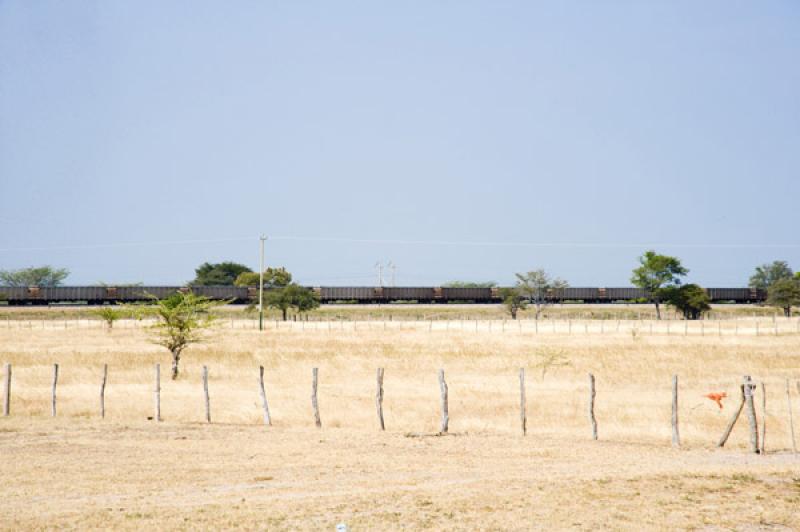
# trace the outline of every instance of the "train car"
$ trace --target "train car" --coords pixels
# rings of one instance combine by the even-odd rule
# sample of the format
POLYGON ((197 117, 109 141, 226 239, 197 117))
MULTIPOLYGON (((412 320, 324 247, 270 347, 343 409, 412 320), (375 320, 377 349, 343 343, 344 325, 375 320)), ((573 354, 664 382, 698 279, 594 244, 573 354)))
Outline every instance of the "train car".
POLYGON ((387 301, 397 301, 399 300, 408 301, 429 302, 434 301, 434 289, 431 287, 383 287, 383 298, 387 301))
POLYGON ((607 288, 605 289, 608 301, 617 301, 632 300, 642 298, 647 298, 647 294, 643 289, 634 287, 618 287, 614 288, 607 288))
POLYGON ((440 301, 445 302, 451 302, 455 301, 464 302, 470 301, 478 303, 487 303, 493 301, 492 292, 492 288, 486 287, 442 287, 441 292, 442 296, 440 301))
POLYGON ((247 287, 229 286, 190 286, 189 289, 197 295, 217 300, 230 300, 241 303, 248 301, 248 291, 247 287))
POLYGON ((0 303, 4 302, 10 305, 20 304, 28 300, 28 287, 6 287, 0 286, 0 303))
POLYGON ((599 299, 598 288, 570 287, 565 288, 553 291, 552 297, 561 300, 569 300, 576 301, 593 302, 599 299))
POLYGON ((375 299, 374 287, 320 287, 320 297, 322 302, 349 301, 355 301, 361 303, 373 302, 375 299))

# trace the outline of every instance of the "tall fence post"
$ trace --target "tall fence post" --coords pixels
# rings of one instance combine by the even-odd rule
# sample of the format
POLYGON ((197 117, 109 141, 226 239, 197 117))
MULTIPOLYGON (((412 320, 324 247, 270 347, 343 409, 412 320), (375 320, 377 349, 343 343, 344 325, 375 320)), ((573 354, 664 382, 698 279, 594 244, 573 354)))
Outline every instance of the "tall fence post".
POLYGON ((439 369, 438 378, 440 387, 441 411, 441 418, 440 433, 444 434, 448 432, 449 423, 448 400, 448 387, 445 378, 445 374, 443 369, 439 369))
POLYGON ((202 376, 204 392, 205 410, 206 423, 211 423, 210 406, 210 402, 208 384, 208 370, 207 366, 202 366, 202 376))
POLYGON ((680 447, 679 423, 678 414, 678 376, 673 374, 672 381, 672 443, 673 447, 680 447))
POLYGON ((311 398, 313 411, 315 420, 315 425, 317 428, 321 428, 321 421, 319 412, 317 395, 318 381, 318 368, 312 368, 312 394, 311 398))
POLYGON ((10 363, 6 363, 4 369, 4 398, 3 415, 7 418, 10 414, 10 403, 11 397, 10 393, 11 389, 11 373, 12 371, 10 363))
POLYGON ((100 406, 100 411, 101 419, 105 419, 105 390, 107 382, 108 369, 108 365, 104 364, 99 396, 100 406))
POLYGON ((57 387, 59 370, 59 366, 56 362, 53 367, 53 374, 51 394, 51 413, 52 417, 55 417, 57 413, 57 387))
POLYGON ((761 454, 765 453, 766 420, 767 416, 766 403, 766 391, 765 384, 762 380, 761 385, 761 417, 762 415, 760 430, 760 447, 759 449, 761 454))
POLYGON ((588 411, 588 415, 590 420, 592 431, 592 436, 593 440, 598 440, 598 435, 597 424, 594 411, 596 391, 595 388, 595 379, 594 374, 590 373, 588 374, 589 380, 589 392, 588 411))
POLYGON ((154 420, 157 422, 161 421, 160 398, 160 393, 161 389, 160 384, 160 364, 155 364, 154 369, 154 420))
POLYGON ((759 453, 758 430, 758 425, 755 408, 753 395, 755 387, 750 376, 744 376, 743 381, 745 396, 745 404, 749 428, 751 449, 753 453, 759 453))
POLYGON ((265 391, 264 380, 264 369, 263 365, 259 367, 259 379, 258 377, 259 391, 260 395, 263 409, 264 423, 268 426, 272 426, 271 419, 267 399, 265 391))
POLYGON ((785 384, 786 384, 786 391, 790 431, 793 453, 797 455, 797 447, 795 437, 794 425, 793 420, 792 405, 790 387, 790 381, 787 377, 785 384))
POLYGON ((526 404, 525 376, 525 369, 520 367, 519 371, 520 393, 520 414, 521 428, 524 437, 526 435, 527 431, 526 404))
POLYGON ((384 393, 383 386, 384 368, 377 368, 376 375, 376 406, 380 429, 381 431, 385 431, 385 426, 383 412, 383 401, 384 393))

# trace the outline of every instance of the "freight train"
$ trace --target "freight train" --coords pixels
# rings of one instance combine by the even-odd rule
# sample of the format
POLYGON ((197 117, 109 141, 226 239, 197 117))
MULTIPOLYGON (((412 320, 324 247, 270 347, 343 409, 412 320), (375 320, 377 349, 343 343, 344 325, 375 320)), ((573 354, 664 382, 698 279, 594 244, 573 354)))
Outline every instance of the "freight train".
MULTIPOLYGON (((166 297, 179 291, 188 291, 217 300, 229 300, 235 303, 247 303, 257 299, 258 287, 216 286, 193 286, 187 287, 165 286, 74 286, 52 287, 0 287, 0 304, 15 305, 82 304, 94 305, 141 302, 166 297)), ((317 295, 322 303, 349 303, 372 304, 398 302, 436 303, 501 303, 500 288, 439 287, 341 287, 310 287, 317 295)), ((572 287, 548 291, 547 297, 549 301, 559 303, 609 303, 647 300, 647 292, 639 288, 628 287, 616 288, 589 288, 572 287)), ((712 302, 761 303, 767 299, 765 290, 749 288, 705 288, 712 302)))

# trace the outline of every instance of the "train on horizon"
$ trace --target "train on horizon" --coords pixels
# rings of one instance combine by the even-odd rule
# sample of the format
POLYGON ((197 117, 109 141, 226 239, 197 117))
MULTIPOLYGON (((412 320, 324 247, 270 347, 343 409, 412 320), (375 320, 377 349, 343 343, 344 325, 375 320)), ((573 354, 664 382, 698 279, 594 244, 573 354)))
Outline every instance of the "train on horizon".
MULTIPOLYGON (((145 302, 154 298, 162 299, 180 291, 192 291, 196 294, 219 300, 229 300, 234 303, 249 303, 257 299, 258 287, 220 286, 79 286, 41 287, 0 287, 0 304, 17 305, 39 305, 72 304, 98 305, 145 302)), ((501 287, 357 287, 335 286, 331 287, 307 287, 315 292, 323 304, 341 303, 376 304, 397 302, 438 303, 467 303, 486 304, 502 302, 501 287)), ((556 303, 627 303, 648 300, 648 293, 643 289, 631 287, 605 288, 569 287, 549 291, 546 300, 556 303)), ((713 303, 762 303, 766 301, 766 290, 752 288, 705 288, 706 292, 713 303)))

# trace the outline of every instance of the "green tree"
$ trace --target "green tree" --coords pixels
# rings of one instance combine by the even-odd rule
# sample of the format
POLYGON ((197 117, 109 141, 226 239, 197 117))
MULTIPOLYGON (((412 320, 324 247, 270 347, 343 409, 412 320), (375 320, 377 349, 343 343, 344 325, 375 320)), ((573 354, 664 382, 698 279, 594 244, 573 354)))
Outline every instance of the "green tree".
POLYGON ((672 286, 661 289, 663 301, 675 307, 688 320, 697 320, 704 313, 711 309, 709 297, 703 288, 696 284, 688 284, 680 286, 672 286))
POLYGON ((226 304, 226 302, 213 301, 205 297, 196 295, 191 292, 178 292, 169 297, 161 300, 155 300, 155 307, 149 311, 156 317, 157 321, 152 327, 155 335, 154 342, 168 349, 172 356, 172 380, 177 379, 179 372, 179 364, 182 352, 191 344, 202 341, 201 331, 213 325, 214 319, 210 312, 213 307, 226 304))
POLYGON ((681 265, 680 260, 674 257, 658 254, 652 250, 648 250, 639 259, 640 266, 633 270, 631 281, 634 285, 645 290, 648 294, 650 301, 655 304, 657 319, 661 319, 660 306, 666 289, 679 286, 681 282, 680 278, 688 273, 688 270, 681 265))
POLYGON ((320 304, 318 296, 312 290, 293 283, 284 287, 274 288, 265 294, 265 302, 268 307, 275 308, 281 310, 283 321, 287 320, 288 309, 293 308, 300 313, 306 312, 317 308, 320 304))
POLYGON ((568 283, 558 278, 553 278, 544 269, 539 269, 522 274, 520 273, 515 274, 517 278, 516 290, 530 301, 535 307, 535 318, 538 320, 545 307, 550 304, 550 298, 554 292, 568 287, 568 283))
POLYGON ((792 307, 800 305, 800 277, 786 278, 780 279, 772 283, 768 290, 767 304, 771 306, 782 308, 786 317, 791 317, 792 307))
POLYGON ((791 279, 794 274, 786 261, 781 261, 777 260, 770 263, 764 264, 756 267, 754 274, 749 278, 749 287, 754 288, 767 290, 777 281, 783 279, 791 279))
POLYGON ((114 322, 121 318, 122 318, 123 314, 120 309, 115 308, 112 306, 103 306, 92 310, 92 313, 99 317, 106 322, 107 327, 110 332, 113 328, 114 322))
MULTIPOLYGON (((292 275, 284 267, 276 268, 268 267, 264 272, 264 288, 282 287, 289 285, 292 280, 292 275)), ((237 286, 259 286, 260 276, 258 272, 243 272, 236 277, 234 284, 237 286)))
POLYGON ((68 269, 58 269, 47 266, 33 267, 12 270, 0 270, 0 284, 15 287, 52 287, 59 286, 64 279, 69 275, 68 269))
POLYGON ((239 275, 245 272, 251 272, 252 270, 246 266, 233 262, 211 263, 205 262, 195 270, 196 278, 188 284, 195 286, 232 286, 239 275))
POLYGON ((527 301, 524 295, 523 296, 517 288, 507 288, 500 288, 500 296, 503 300, 503 304, 511 316, 513 320, 517 319, 518 310, 523 310, 527 308, 527 301))
POLYGON ((450 281, 442 285, 443 287, 452 288, 492 288, 497 286, 497 283, 494 281, 476 282, 464 281, 450 281))

